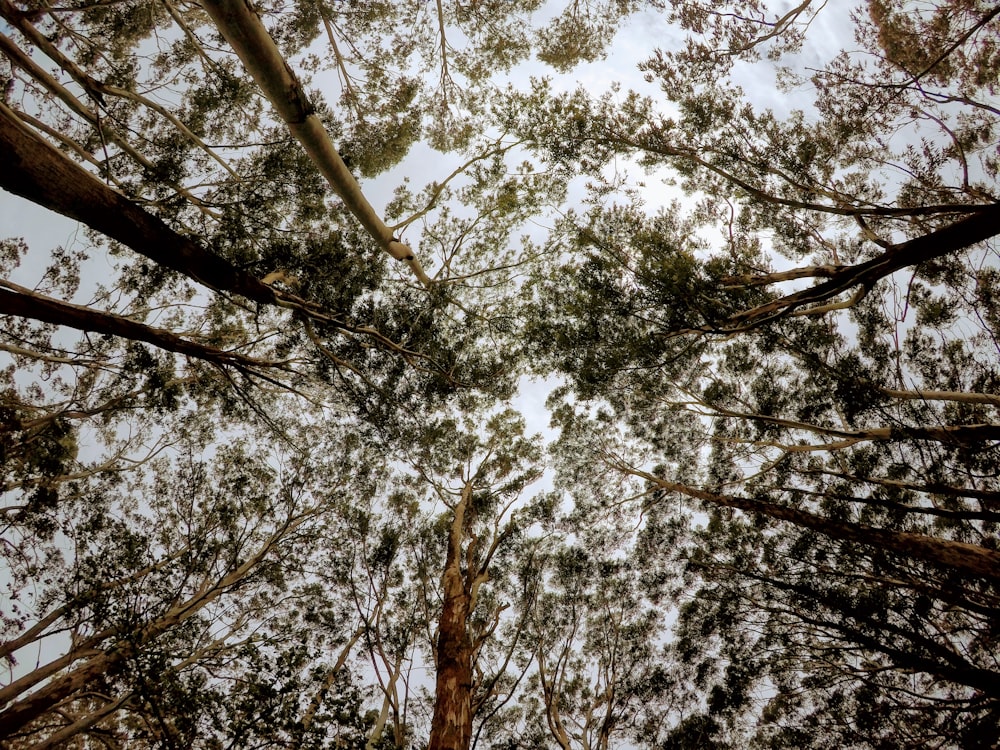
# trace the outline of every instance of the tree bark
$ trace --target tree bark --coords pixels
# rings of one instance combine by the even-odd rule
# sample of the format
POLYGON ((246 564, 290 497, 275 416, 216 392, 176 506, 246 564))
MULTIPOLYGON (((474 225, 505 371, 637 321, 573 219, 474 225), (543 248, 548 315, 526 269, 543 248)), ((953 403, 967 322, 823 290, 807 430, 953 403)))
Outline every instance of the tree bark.
MULTIPOLYGON (((10 315, 68 327, 79 330, 109 335, 150 344, 164 350, 182 354, 223 366, 233 366, 246 371, 252 371, 270 367, 280 367, 279 363, 261 360, 187 340, 167 330, 145 325, 125 317, 57 300, 19 288, 15 291, 0 287, 0 315, 10 315)), ((3 281, 2 286, 14 286, 3 281)))
POLYGON ((884 549, 902 557, 919 560, 977 577, 1000 581, 1000 552, 971 544, 938 538, 916 533, 887 530, 850 522, 839 522, 808 512, 774 503, 736 496, 724 495, 665 480, 648 473, 617 463, 617 467, 634 476, 643 478, 665 490, 678 493, 717 505, 760 514, 819 532, 832 538, 884 549))
POLYGON ((465 514, 472 496, 472 486, 470 482, 463 490, 461 499, 454 511, 442 581, 444 600, 438 630, 435 701, 428 750, 468 750, 472 735, 472 664, 473 644, 468 628, 468 620, 472 607, 472 591, 462 570, 462 543, 465 530, 465 514))
POLYGON ((394 258, 405 262, 422 285, 430 286, 431 281, 410 248, 398 240, 369 203, 356 180, 337 151, 301 84, 281 54, 259 17, 246 0, 202 0, 201 4, 287 126, 348 209, 383 249, 394 258))
POLYGON ((160 265, 178 272, 214 290, 232 292, 263 304, 278 304, 278 297, 272 288, 173 230, 163 222, 105 184, 24 125, 10 108, 0 101, 0 187, 44 207, 81 222, 130 248, 160 265))

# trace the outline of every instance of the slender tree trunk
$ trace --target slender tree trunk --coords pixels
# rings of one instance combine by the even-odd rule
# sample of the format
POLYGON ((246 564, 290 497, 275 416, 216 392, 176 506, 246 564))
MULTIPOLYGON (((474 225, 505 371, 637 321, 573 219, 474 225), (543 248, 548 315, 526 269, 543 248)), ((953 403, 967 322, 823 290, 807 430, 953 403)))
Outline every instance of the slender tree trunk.
POLYGON ((354 632, 349 640, 341 650, 337 660, 319 689, 312 699, 303 717, 298 735, 298 742, 302 743, 304 737, 311 727, 323 703, 341 671, 344 667, 352 649, 366 629, 363 625, 354 632))
POLYGON ((562 719, 559 712, 559 694, 556 683, 561 682, 558 665, 566 663, 564 657, 569 646, 567 645, 557 663, 555 669, 555 674, 547 675, 546 670, 544 649, 539 649, 535 654, 535 659, 538 666, 538 673, 542 691, 546 722, 550 732, 559 744, 561 750, 573 750, 562 719))
POLYGON ((465 522, 465 513, 472 495, 470 483, 463 492, 461 500, 455 509, 449 540, 445 568, 442 578, 444 601, 438 629, 436 697, 428 750, 468 750, 472 735, 472 641, 468 628, 468 619, 471 612, 472 591, 462 570, 462 544, 465 522))
MULTIPOLYGON (((365 750, 374 750, 381 740, 391 707, 392 708, 395 686, 400 676, 403 662, 402 655, 396 661, 392 673, 386 686, 381 711, 365 746, 365 750)), ((400 737, 397 734, 395 738, 398 747, 400 737)))
POLYGON ((618 463, 619 468, 635 476, 644 478, 665 490, 675 492, 721 506, 735 508, 746 512, 757 513, 815 531, 835 539, 881 548, 903 557, 919 560, 981 578, 1000 580, 1000 552, 980 546, 914 533, 875 528, 861 524, 835 521, 806 511, 774 503, 715 493, 672 482, 618 463))
MULTIPOLYGON (((143 324, 122 316, 56 300, 17 286, 15 292, 0 287, 0 315, 12 315, 85 331, 104 334, 147 343, 164 350, 182 354, 223 366, 233 366, 250 371, 274 367, 281 367, 280 363, 257 359, 234 352, 223 350, 185 339, 169 331, 143 324)), ((9 286, 15 286, 4 281, 0 283, 9 286)))
POLYGON ((398 239, 371 206, 353 175, 344 163, 299 81, 285 60, 259 17, 247 0, 203 0, 201 4, 287 126, 348 209, 383 250, 397 260, 405 262, 418 280, 427 287, 431 282, 412 250, 398 239))

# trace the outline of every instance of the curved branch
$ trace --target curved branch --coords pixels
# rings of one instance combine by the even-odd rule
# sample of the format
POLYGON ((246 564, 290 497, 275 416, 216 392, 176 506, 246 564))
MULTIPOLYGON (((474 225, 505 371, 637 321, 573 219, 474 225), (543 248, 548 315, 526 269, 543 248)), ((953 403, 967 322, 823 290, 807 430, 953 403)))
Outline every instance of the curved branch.
POLYGON ((901 243, 890 245, 883 253, 869 261, 851 266, 842 266, 830 274, 829 280, 804 290, 786 295, 733 315, 714 325, 706 325, 690 329, 666 332, 670 335, 693 332, 730 334, 750 330, 807 305, 824 302, 856 286, 871 288, 878 281, 902 269, 945 256, 1000 234, 1000 202, 980 208, 978 212, 940 229, 901 243))

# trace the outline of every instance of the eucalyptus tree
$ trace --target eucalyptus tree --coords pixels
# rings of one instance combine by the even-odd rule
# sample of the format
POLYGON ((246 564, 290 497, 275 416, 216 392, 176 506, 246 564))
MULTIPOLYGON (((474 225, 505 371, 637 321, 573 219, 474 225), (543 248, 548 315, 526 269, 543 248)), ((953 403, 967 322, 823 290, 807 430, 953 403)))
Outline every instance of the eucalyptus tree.
MULTIPOLYGON (((610 416, 590 418, 583 406, 566 411, 561 459, 579 471, 579 453, 634 481, 630 493, 707 514, 703 531, 681 533, 662 553, 691 576, 675 649, 678 679, 695 680, 690 722, 673 727, 673 740, 818 746, 833 732, 849 745, 874 746, 901 738, 915 746, 994 743, 996 655, 990 636, 996 615, 998 466, 996 264, 997 204, 996 9, 985 3, 902 4, 874 2, 855 8, 856 52, 843 52, 806 79, 793 65, 823 16, 819 4, 804 3, 784 15, 759 4, 738 15, 708 4, 678 3, 676 19, 693 33, 682 48, 656 51, 642 67, 662 91, 658 99, 617 91, 602 97, 581 91, 556 96, 544 83, 508 109, 509 124, 555 168, 596 174, 592 208, 567 216, 562 228, 565 264, 534 281, 532 353, 571 377, 577 397, 601 400, 610 416), (642 186, 623 192, 600 171, 623 156, 687 192, 665 207, 641 205, 642 186), (732 80, 757 71, 813 98, 787 114, 761 109, 732 80), (619 444, 612 437, 619 422, 631 429, 619 444)), ((575 482, 580 499, 594 494, 583 480, 575 482)))
MULTIPOLYGON (((139 746, 208 746, 218 741, 249 747, 262 740, 290 742, 307 729, 322 737, 364 730, 334 713, 307 710, 324 677, 326 653, 341 650, 351 635, 322 621, 324 599, 317 595, 311 573, 312 559, 326 542, 332 510, 378 478, 357 468, 372 458, 363 442, 302 431, 311 448, 336 445, 319 460, 301 444, 260 442, 270 429, 218 445, 203 442, 216 439, 201 416, 190 414, 187 435, 177 434, 176 445, 128 474, 101 472, 65 483, 57 503, 4 510, 4 560, 11 605, 5 608, 3 655, 14 678, 3 688, 0 727, 11 746, 56 747, 78 737, 139 746)), ((351 691, 345 688, 331 702, 351 704, 351 691)))
POLYGON ((465 750, 471 746, 474 728, 512 698, 517 685, 510 673, 520 634, 517 629, 502 628, 508 618, 506 610, 520 606, 524 592, 515 584, 519 561, 536 543, 528 530, 544 507, 525 498, 527 487, 539 478, 540 447, 538 437, 525 436, 523 418, 508 409, 489 415, 468 402, 460 417, 442 417, 425 426, 412 445, 413 474, 399 489, 410 504, 423 506, 425 525, 409 554, 415 558, 407 569, 416 572, 428 656, 434 672, 434 695, 427 747, 465 750))
MULTIPOLYGON (((510 387, 502 362, 477 343, 504 332, 492 325, 500 287, 532 253, 515 251, 514 234, 530 215, 560 194, 559 182, 515 166, 516 142, 491 134, 482 99, 491 86, 490 75, 524 58, 532 50, 529 20, 538 3, 503 4, 504 15, 438 3, 433 11, 425 4, 298 4, 251 11, 244 3, 211 4, 207 9, 170 3, 111 3, 94 7, 26 9, 9 2, 0 7, 11 33, 2 37, 7 85, 2 119, 4 188, 87 225, 96 244, 111 242, 118 273, 95 295, 104 303, 81 306, 7 282, 0 296, 3 313, 45 326, 64 325, 93 334, 135 341, 209 363, 228 376, 289 386, 315 376, 348 394, 372 420, 386 418, 409 395, 411 408, 466 385, 510 387), (383 215, 371 206, 346 164, 352 160, 368 176, 398 161, 418 138, 437 129, 435 96, 450 110, 448 89, 402 72, 416 59, 437 60, 451 86, 461 79, 465 136, 430 140, 440 147, 460 142, 468 147, 463 163, 417 193, 404 185, 383 215), (423 292, 391 273, 376 247, 411 266, 419 281, 431 283, 412 250, 396 236, 430 227, 435 289, 423 292), (324 61, 341 75, 342 110, 333 111, 310 89, 306 73, 321 69, 324 61), (344 145, 365 138, 367 158, 344 145), (341 202, 328 200, 324 174, 341 202), (288 131, 307 146, 303 155, 288 131), (382 53, 389 38, 395 53, 382 53), (277 89, 294 92, 286 101, 277 89)), ((56 250, 65 278, 76 278, 81 257, 56 250)), ((8 344, 17 355, 45 356, 15 339, 8 344)), ((13 408, 38 409, 28 399, 12 395, 13 408)), ((598 5, 582 4, 578 12, 597 14, 598 5)), ((24 262, 41 266, 37 248, 24 262)), ((182 371, 167 382, 188 380, 182 371)))
POLYGON ((0 438, 5 554, 14 602, 2 621, 7 662, 21 671, 4 690, 0 724, 14 744, 50 746, 69 741, 157 746, 397 747, 537 746, 817 745, 832 733, 846 745, 992 743, 996 722, 997 320, 996 9, 976 0, 910 7, 876 0, 855 12, 859 52, 841 54, 807 80, 788 67, 776 79, 815 94, 806 111, 781 114, 754 108, 733 78, 804 50, 830 10, 809 0, 777 12, 757 1, 732 7, 698 1, 570 3, 555 16, 541 2, 307 2, 250 7, 241 0, 126 2, 30 7, 0 0, 5 88, 0 110, 0 185, 88 226, 88 252, 115 267, 94 285, 83 252, 2 244, 4 277, 20 262, 49 266, 36 286, 1 281, 0 438), (644 8, 692 34, 679 49, 656 51, 642 68, 662 95, 529 92, 497 94, 495 75, 532 56, 558 70, 598 57, 620 21, 644 8), (516 510, 541 458, 515 418, 459 391, 508 396, 526 357, 569 376, 578 397, 603 400, 603 413, 568 398, 554 455, 578 510, 559 521, 579 543, 554 551, 555 496, 516 510), (418 142, 456 155, 424 188, 401 184, 382 208, 358 181, 397 165, 418 142), (688 191, 675 205, 649 210, 607 168, 623 156, 688 191), (567 182, 581 175, 594 187, 587 208, 567 210, 545 241, 525 228, 565 199, 567 182), (671 602, 682 603, 673 644, 660 641, 671 602), (41 646, 49 661, 29 670, 23 654, 41 646), (340 88, 319 96, 324 71, 340 88), (435 674, 433 698, 415 674, 435 674), (602 523, 633 532, 601 538, 602 523))

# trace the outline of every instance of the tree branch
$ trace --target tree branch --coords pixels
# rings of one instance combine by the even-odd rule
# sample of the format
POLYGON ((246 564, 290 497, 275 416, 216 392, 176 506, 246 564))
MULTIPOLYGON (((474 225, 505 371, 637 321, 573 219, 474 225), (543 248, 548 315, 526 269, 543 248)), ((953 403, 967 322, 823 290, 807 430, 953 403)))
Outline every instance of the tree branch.
POLYGON ((356 217, 371 237, 393 258, 406 262, 417 279, 428 288, 432 283, 411 249, 396 238, 391 230, 375 212, 352 174, 343 161, 318 117, 305 91, 257 15, 246 0, 202 0, 203 6, 286 125, 351 213, 356 217))

